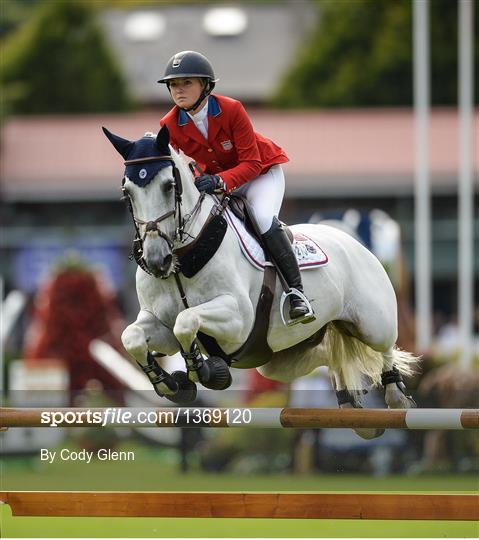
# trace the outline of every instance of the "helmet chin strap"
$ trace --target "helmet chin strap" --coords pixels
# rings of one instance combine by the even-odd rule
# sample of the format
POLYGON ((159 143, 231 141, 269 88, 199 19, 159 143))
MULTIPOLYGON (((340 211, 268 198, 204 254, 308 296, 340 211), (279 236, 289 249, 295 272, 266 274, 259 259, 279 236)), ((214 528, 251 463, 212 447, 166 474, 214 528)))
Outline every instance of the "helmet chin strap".
MULTIPOLYGON (((196 109, 201 103, 213 90, 215 86, 215 83, 211 81, 210 80, 202 91, 198 99, 191 107, 187 108, 182 107, 180 108, 186 112, 189 112, 196 109)), ((168 88, 171 95, 171 91, 169 85, 168 84, 168 88)))

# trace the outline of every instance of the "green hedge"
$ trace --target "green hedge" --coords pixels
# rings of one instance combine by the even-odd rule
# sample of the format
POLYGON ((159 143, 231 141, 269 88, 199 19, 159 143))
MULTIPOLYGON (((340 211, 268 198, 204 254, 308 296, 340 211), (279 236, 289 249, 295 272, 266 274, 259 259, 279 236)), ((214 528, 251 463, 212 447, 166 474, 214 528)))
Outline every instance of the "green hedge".
POLYGON ((73 0, 69 2, 60 1, 38 4, 32 17, 16 31, 10 34, 2 45, 0 78, 3 114, 78 113, 126 110, 130 104, 122 74, 105 42, 102 32, 95 20, 96 11, 88 0, 84 2, 73 0))
MULTIPOLYGON (((412 0, 317 0, 318 22, 311 35, 306 37, 304 45, 271 101, 274 105, 285 107, 302 107, 411 106, 413 99, 413 87, 412 0)), ((431 54, 431 98, 434 105, 452 105, 457 103, 457 2, 453 0, 434 0, 430 2, 431 54)), ((479 81, 479 43, 475 39, 476 89, 479 81)), ((475 28, 479 25, 479 9, 475 9, 475 28)))

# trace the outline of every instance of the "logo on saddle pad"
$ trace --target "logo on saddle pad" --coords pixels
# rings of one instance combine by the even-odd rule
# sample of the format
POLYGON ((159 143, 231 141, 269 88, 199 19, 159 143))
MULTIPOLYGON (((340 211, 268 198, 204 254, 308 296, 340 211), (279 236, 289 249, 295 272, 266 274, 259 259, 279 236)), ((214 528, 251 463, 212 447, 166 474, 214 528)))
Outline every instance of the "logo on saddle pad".
MULTIPOLYGON (((224 214, 236 235, 240 244, 241 250, 248 261, 255 267, 263 271, 267 262, 262 248, 256 239, 245 229, 243 224, 231 211, 227 209, 224 214)), ((295 232, 294 237, 293 250, 298 261, 298 264, 301 270, 313 269, 328 263, 328 256, 314 240, 299 232, 295 232)))

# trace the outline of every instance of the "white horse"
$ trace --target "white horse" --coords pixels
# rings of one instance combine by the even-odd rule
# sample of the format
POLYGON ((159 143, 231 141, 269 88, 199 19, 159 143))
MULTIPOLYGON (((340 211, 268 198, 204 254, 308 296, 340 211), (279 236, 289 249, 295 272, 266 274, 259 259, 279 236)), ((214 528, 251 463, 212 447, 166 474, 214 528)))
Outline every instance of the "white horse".
MULTIPOLYGON (((409 408, 415 403, 407 394, 400 375, 409 375, 417 358, 395 346, 397 335, 397 307, 395 293, 386 272, 375 256, 347 233, 325 225, 295 225, 291 229, 302 233, 317 243, 329 257, 328 265, 303 272, 304 290, 312 305, 316 318, 312 323, 286 327, 280 315, 281 285, 277 282, 266 340, 273 355, 236 362, 233 355, 246 341, 254 326, 256 309, 263 279, 263 271, 252 266, 243 255, 234 232, 228 227, 217 250, 207 263, 193 277, 185 277, 180 270, 177 254, 197 238, 210 215, 221 212, 217 197, 199 194, 185 160, 169 146, 169 133, 163 127, 156 138, 150 133, 134 143, 104 130, 110 141, 125 159, 126 169, 123 187, 137 228, 140 265, 136 274, 136 285, 140 308, 137 319, 125 329, 121 337, 125 349, 148 375, 158 393, 174 401, 195 399, 197 381, 210 388, 223 389, 231 382, 227 363, 219 358, 204 359, 205 348, 198 344, 198 334, 213 337, 231 363, 231 367, 256 367, 264 377, 286 382, 305 375, 321 365, 329 367, 341 407, 360 407, 359 395, 366 376, 373 384, 385 386, 385 403, 392 408, 409 408), (185 356, 188 371, 168 375, 160 366, 156 358, 162 355, 173 355, 179 351, 185 356)), ((356 433, 365 438, 377 437, 383 431, 372 429, 360 429, 356 433)))

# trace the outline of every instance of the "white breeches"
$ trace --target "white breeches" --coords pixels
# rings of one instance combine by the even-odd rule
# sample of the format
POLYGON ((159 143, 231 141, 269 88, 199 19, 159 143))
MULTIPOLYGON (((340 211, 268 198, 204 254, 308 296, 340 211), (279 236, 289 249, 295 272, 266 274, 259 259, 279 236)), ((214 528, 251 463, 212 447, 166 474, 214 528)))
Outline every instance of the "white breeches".
POLYGON ((283 200, 285 188, 285 181, 283 171, 281 165, 274 165, 266 173, 261 175, 236 189, 235 191, 246 197, 254 212, 259 228, 261 235, 269 230, 272 224, 273 217, 278 216, 283 200))

